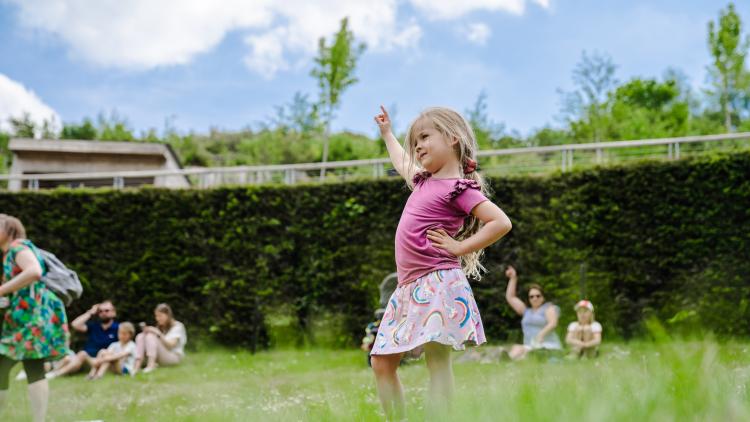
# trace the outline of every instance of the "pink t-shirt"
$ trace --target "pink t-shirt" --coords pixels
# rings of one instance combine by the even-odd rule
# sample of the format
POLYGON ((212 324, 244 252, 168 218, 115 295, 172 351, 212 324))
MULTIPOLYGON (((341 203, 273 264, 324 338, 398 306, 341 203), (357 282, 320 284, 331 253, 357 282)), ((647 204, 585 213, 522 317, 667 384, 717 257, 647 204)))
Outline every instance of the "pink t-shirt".
POLYGON ((454 237, 463 224, 465 218, 470 215, 474 207, 487 199, 481 192, 479 183, 468 179, 438 179, 430 177, 427 172, 414 176, 414 189, 406 203, 395 235, 395 255, 399 284, 409 283, 431 272, 442 269, 461 268, 459 258, 444 250, 434 247, 426 236, 427 230, 441 228, 454 237))

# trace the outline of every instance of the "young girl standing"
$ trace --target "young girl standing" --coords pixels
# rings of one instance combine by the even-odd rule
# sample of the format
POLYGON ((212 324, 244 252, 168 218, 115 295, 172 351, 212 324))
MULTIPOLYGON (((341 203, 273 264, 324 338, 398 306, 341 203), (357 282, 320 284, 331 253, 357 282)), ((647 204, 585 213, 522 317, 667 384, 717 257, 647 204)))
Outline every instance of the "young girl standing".
POLYGON ((487 187, 476 169, 476 141, 470 125, 458 112, 442 107, 430 108, 422 112, 409 127, 403 148, 392 133, 390 117, 381 105, 382 113, 375 117, 395 168, 412 190, 401 217, 395 236, 395 253, 399 284, 391 297, 380 325, 371 356, 380 400, 388 419, 403 417, 405 402, 397 371, 402 354, 423 345, 430 378, 430 407, 434 409, 450 402, 454 385, 450 354, 451 349, 462 350, 466 341, 479 345, 486 341, 480 316, 466 275, 478 278, 482 267, 479 261, 483 249, 500 239, 511 230, 511 222, 501 209, 486 198, 487 187))

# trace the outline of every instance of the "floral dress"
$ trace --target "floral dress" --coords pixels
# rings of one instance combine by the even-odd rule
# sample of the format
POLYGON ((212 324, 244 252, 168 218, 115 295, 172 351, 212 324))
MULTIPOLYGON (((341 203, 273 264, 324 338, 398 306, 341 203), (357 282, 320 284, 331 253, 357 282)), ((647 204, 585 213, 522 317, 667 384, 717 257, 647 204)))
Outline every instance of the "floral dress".
MULTIPOLYGON (((5 313, 0 336, 0 354, 15 360, 46 359, 56 359, 64 356, 68 353, 69 333, 67 319, 63 303, 42 281, 38 280, 10 295, 10 304, 5 313)), ((4 280, 9 281, 23 270, 16 263, 17 254, 27 249, 33 252, 41 265, 43 273, 46 273, 46 265, 38 250, 31 241, 18 239, 12 242, 3 262, 3 272, 4 280)))

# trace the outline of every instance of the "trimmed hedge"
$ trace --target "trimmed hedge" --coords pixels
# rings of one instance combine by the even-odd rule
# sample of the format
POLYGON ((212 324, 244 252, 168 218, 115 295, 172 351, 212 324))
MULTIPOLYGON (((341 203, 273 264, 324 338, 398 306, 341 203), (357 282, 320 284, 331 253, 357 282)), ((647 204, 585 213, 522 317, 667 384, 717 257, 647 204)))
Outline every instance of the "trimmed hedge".
MULTIPOLYGON (((279 315, 285 315, 302 342, 312 341, 322 318, 340 321, 346 343, 356 342, 377 303, 377 284, 394 269, 393 246, 395 228, 409 192, 401 181, 379 180, 320 185, 226 188, 207 190, 170 190, 150 189, 115 191, 61 190, 38 193, 0 193, 0 211, 22 218, 34 243, 55 253, 82 277, 85 295, 68 310, 71 318, 105 297, 114 299, 121 317, 132 321, 151 320, 154 304, 168 301, 193 333, 208 333, 225 343, 262 347, 274 339, 268 328, 279 315)), ((750 287, 750 153, 741 153, 696 161, 660 162, 561 174, 544 178, 491 178, 495 200, 513 220, 514 231, 487 251, 485 263, 490 272, 473 284, 488 336, 492 341, 519 337, 519 320, 504 302, 504 265, 516 264, 521 283, 538 282, 564 311, 561 327, 574 318, 571 305, 583 295, 593 300, 608 336, 636 336, 645 317, 653 316, 680 326, 705 326, 722 334, 745 335, 749 326, 729 322, 748 320, 750 287)))

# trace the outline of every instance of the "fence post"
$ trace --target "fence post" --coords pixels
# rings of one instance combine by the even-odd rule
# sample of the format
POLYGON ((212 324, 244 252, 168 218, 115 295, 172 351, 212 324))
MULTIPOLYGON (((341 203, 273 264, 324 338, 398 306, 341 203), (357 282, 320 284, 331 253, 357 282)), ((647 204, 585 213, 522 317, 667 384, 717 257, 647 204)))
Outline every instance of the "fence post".
POLYGON ((574 150, 570 149, 568 152, 567 157, 568 155, 568 169, 570 172, 573 168, 573 162, 574 154, 574 150))
POLYGON ((601 164, 602 160, 602 150, 601 148, 597 148, 596 151, 596 162, 597 164, 601 164))
POLYGON ((38 191, 40 183, 39 184, 39 179, 33 179, 29 180, 29 189, 33 191, 38 191))
POLYGON ((562 172, 565 172, 566 170, 567 158, 567 150, 563 149, 562 152, 562 169, 561 167, 562 172))
POLYGON ((116 189, 120 189, 124 188, 125 183, 124 182, 124 178, 119 176, 113 178, 113 188, 116 189))
POLYGON ((679 160, 680 158, 680 143, 678 142, 677 141, 674 145, 675 149, 674 153, 675 155, 675 159, 679 160))

